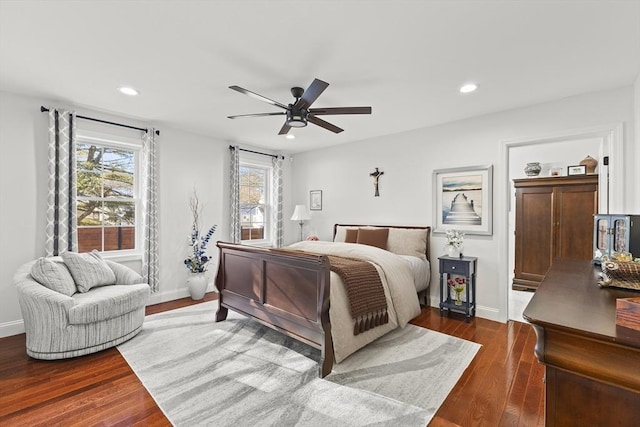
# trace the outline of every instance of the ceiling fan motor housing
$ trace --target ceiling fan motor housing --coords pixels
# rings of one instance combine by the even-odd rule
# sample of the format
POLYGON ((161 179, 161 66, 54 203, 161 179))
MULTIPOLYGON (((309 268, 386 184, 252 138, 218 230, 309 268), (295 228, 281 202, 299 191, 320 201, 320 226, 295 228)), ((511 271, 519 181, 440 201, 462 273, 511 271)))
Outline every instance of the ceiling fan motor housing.
POLYGON ((293 104, 289 104, 289 107, 286 112, 286 123, 291 127, 303 127, 307 126, 307 110, 303 109, 296 108, 293 104))

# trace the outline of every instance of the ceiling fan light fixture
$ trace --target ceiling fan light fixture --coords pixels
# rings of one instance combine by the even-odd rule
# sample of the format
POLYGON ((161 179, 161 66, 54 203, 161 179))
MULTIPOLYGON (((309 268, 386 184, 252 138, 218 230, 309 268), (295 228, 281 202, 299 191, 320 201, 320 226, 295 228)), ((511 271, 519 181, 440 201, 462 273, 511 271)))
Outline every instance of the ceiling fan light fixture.
POLYGON ((286 123, 291 127, 303 127, 307 126, 307 120, 306 115, 304 110, 296 111, 291 110, 293 109, 288 109, 286 116, 286 123))
POLYGON ((289 134, 286 135, 286 139, 290 139, 291 140, 296 138, 294 134, 289 133, 289 134))

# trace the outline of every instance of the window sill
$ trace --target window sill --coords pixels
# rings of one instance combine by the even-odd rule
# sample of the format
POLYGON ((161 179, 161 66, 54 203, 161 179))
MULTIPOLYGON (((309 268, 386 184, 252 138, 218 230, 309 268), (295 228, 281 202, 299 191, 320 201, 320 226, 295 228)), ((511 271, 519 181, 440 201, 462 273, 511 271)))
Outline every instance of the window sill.
POLYGON ((138 261, 142 261, 142 254, 135 252, 124 253, 112 252, 103 252, 100 254, 103 259, 107 259, 111 261, 117 262, 138 261))

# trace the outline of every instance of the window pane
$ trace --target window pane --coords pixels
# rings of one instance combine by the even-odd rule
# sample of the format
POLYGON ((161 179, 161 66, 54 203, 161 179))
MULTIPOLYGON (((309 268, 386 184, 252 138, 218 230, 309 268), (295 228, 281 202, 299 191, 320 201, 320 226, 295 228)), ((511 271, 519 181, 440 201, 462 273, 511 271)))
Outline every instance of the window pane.
POLYGON ((109 201, 104 203, 103 214, 103 223, 106 225, 135 225, 135 206, 133 202, 113 202, 109 201))
POLYGON ((77 206, 77 222, 78 226, 98 226, 102 225, 101 208, 102 203, 99 201, 78 201, 77 206))
POLYGON ((95 171, 77 170, 77 196, 82 197, 102 197, 102 183, 101 176, 99 171, 95 171))
POLYGON ((104 173, 104 197, 133 197, 134 173, 135 169, 134 166, 134 153, 130 151, 105 148, 102 162, 104 173))

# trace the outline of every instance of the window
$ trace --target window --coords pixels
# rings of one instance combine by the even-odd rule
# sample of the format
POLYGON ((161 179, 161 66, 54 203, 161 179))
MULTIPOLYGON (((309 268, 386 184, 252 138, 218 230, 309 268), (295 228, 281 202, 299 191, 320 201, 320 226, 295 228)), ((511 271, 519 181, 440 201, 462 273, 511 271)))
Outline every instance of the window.
POLYGON ((101 252, 118 251, 134 251, 138 245, 137 230, 139 203, 137 185, 138 162, 140 147, 132 144, 101 140, 85 137, 78 137, 76 148, 77 182, 77 218, 78 252, 88 252, 95 249, 101 252))
POLYGON ((240 168, 240 208, 241 240, 256 243, 266 243, 270 241, 270 232, 269 221, 271 212, 270 197, 271 167, 263 165, 245 163, 241 161, 240 168))

